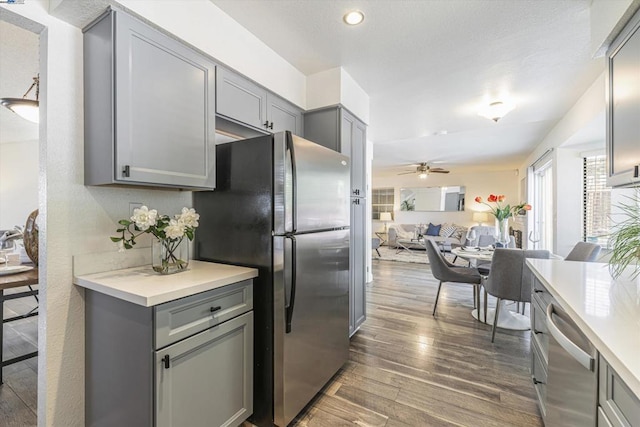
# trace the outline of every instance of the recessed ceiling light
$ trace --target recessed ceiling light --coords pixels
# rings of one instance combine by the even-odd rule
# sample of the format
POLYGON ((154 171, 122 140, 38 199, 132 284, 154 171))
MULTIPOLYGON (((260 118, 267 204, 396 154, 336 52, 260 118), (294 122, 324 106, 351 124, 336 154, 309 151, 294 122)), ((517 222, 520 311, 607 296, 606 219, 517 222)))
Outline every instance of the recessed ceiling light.
POLYGON ((343 19, 346 24, 351 25, 357 25, 364 21, 364 16, 363 12, 356 10, 354 11, 348 12, 348 13, 344 15, 343 19))

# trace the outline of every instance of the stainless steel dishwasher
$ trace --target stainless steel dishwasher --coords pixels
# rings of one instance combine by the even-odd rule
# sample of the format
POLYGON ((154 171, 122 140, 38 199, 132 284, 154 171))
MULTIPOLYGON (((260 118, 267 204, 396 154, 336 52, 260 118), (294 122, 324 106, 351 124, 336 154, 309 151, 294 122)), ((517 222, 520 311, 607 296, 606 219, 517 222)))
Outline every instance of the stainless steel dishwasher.
POLYGON ((597 350, 571 319, 568 314, 554 303, 550 303, 547 307, 547 327, 550 335, 549 340, 548 374, 547 383, 547 410, 546 427, 553 427, 560 426, 565 427, 583 427, 596 426, 597 406, 597 387, 598 383, 597 366, 597 350))

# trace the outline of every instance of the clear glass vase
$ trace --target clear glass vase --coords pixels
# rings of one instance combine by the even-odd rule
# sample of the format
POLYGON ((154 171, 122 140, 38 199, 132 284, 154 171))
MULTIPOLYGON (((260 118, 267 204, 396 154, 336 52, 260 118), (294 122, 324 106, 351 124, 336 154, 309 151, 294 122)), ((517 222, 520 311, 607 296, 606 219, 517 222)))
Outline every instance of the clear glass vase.
POLYGON ((496 235, 495 233, 496 242, 496 246, 501 247, 507 248, 510 241, 509 234, 509 227, 508 218, 500 220, 496 218, 495 223, 496 235))
POLYGON ((178 239, 174 239, 154 240, 152 247, 152 267, 155 272, 162 274, 171 274, 186 270, 189 263, 189 240, 183 237, 178 239))

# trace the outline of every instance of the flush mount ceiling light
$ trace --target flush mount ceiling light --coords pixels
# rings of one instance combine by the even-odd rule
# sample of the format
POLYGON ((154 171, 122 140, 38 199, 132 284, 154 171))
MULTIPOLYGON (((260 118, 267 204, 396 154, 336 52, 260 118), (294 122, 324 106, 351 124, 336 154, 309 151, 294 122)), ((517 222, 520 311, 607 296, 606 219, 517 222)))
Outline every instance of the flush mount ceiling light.
POLYGON ((495 101, 486 106, 482 107, 478 113, 481 116, 497 122, 503 117, 515 108, 515 104, 508 102, 499 101, 495 101))
POLYGON ((27 120, 28 120, 34 123, 39 123, 39 75, 33 78, 33 82, 22 98, 0 98, 0 104, 27 120), (27 96, 35 87, 36 91, 35 96, 36 96, 35 100, 27 99, 27 96))
POLYGON ((344 15, 343 19, 346 24, 351 25, 357 25, 364 21, 364 16, 363 12, 356 10, 354 11, 348 12, 348 13, 344 15))

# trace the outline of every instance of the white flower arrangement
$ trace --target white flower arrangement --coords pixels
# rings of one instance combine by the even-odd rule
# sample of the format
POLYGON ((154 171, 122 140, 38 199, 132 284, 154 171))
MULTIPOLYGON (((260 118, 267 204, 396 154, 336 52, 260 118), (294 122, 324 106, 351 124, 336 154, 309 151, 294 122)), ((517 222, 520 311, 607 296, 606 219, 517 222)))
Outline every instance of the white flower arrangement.
POLYGON ((172 218, 166 215, 159 215, 156 209, 149 209, 146 205, 134 210, 133 215, 128 219, 119 220, 118 224, 122 226, 116 230, 121 235, 117 237, 111 237, 112 241, 119 244, 121 251, 132 248, 136 243, 136 238, 143 234, 148 233, 156 237, 162 246, 161 263, 157 268, 154 264, 154 270, 164 273, 171 265, 179 270, 185 269, 188 264, 188 259, 180 260, 175 252, 185 237, 192 241, 195 235, 195 230, 198 226, 199 214, 192 208, 184 207, 181 213, 176 215, 172 218))

